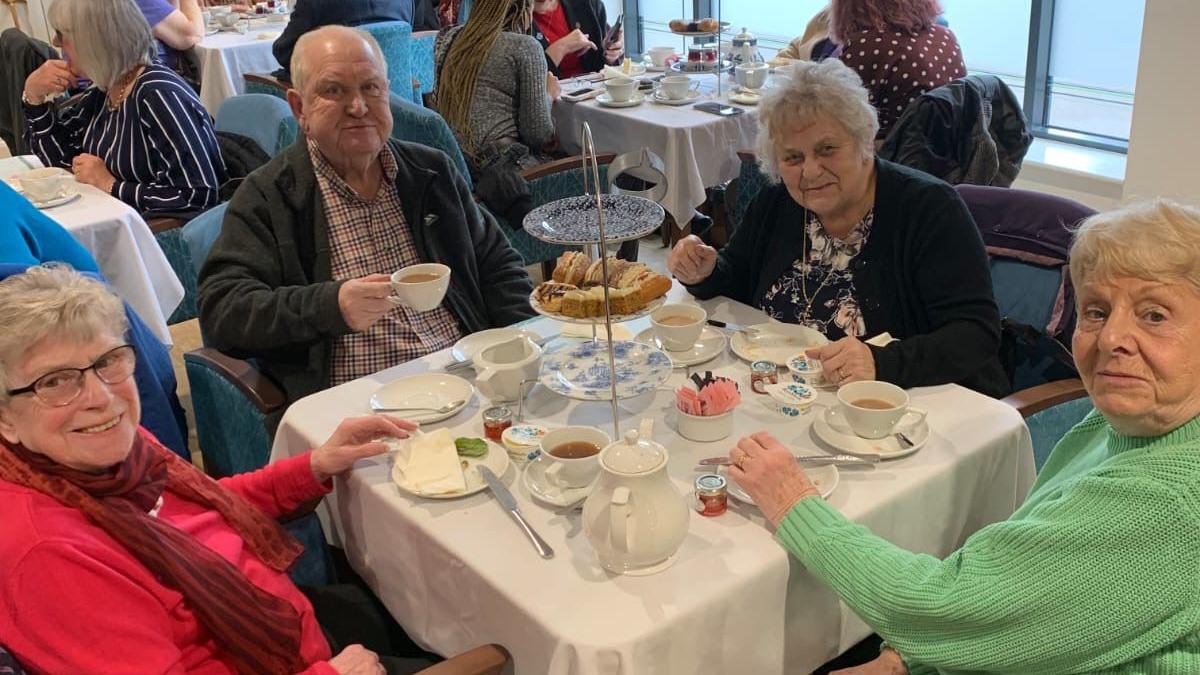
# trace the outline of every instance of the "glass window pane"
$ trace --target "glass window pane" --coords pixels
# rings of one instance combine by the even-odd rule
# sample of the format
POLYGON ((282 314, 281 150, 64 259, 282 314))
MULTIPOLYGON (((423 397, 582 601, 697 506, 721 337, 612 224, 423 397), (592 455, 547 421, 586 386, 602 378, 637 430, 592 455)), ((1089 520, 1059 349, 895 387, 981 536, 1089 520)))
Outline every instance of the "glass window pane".
POLYGON ((672 46, 678 51, 683 50, 684 42, 682 38, 670 33, 668 23, 672 19, 684 17, 691 14, 692 0, 639 0, 638 7, 643 35, 642 43, 643 51, 656 46, 672 46))
POLYGON ((1023 83, 1025 78, 1031 10, 1031 0, 1006 0, 1002 4, 991 0, 942 0, 944 16, 962 48, 965 65, 970 73, 983 73, 1001 76, 1011 86, 1015 83, 1023 83))
POLYGON ((1129 135, 1144 12, 1144 0, 1056 0, 1049 62, 1050 90, 1048 125, 1069 130, 1127 139, 1129 135))
POLYGON ((764 58, 771 58, 775 52, 787 45, 790 41, 802 35, 810 19, 828 4, 827 0, 728 0, 724 3, 713 0, 714 11, 719 8, 720 19, 730 23, 729 34, 723 39, 727 41, 744 27, 757 37, 759 46, 764 58))

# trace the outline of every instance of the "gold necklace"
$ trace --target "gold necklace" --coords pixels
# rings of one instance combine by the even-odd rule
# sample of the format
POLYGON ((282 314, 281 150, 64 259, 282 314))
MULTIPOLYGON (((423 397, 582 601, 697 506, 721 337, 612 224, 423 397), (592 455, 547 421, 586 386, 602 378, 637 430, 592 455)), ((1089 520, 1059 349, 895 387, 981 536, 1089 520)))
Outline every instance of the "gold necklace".
POLYGON ((106 99, 106 107, 110 112, 118 109, 126 99, 131 91, 133 83, 143 68, 139 66, 123 75, 114 88, 118 94, 115 98, 110 94, 106 99))
POLYGON ((811 310, 813 304, 835 271, 831 262, 829 268, 821 282, 811 297, 807 293, 807 273, 811 266, 809 258, 812 249, 809 232, 810 214, 806 208, 804 214, 804 246, 802 250, 803 258, 803 265, 801 271, 801 287, 802 295, 805 305, 801 318, 801 324, 812 321, 811 310))

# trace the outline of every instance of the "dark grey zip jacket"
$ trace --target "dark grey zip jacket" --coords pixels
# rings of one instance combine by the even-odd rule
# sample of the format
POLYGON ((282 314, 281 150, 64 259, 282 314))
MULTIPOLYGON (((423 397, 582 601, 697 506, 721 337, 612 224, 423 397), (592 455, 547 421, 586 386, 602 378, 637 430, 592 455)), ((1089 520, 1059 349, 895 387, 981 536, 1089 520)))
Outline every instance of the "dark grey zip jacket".
MULTIPOLYGON (((351 332, 338 307, 339 282, 331 279, 331 254, 328 227, 304 136, 245 180, 229 202, 220 233, 199 276, 200 325, 209 345, 235 357, 255 359, 262 370, 283 388, 289 402, 329 386, 332 339, 351 332)), ((453 272, 444 304, 466 333, 513 323, 535 315, 527 301, 533 285, 519 254, 514 251, 494 219, 477 208, 464 181, 444 153, 425 146, 392 140, 388 144, 398 163, 397 188, 421 261, 445 263, 453 272)))

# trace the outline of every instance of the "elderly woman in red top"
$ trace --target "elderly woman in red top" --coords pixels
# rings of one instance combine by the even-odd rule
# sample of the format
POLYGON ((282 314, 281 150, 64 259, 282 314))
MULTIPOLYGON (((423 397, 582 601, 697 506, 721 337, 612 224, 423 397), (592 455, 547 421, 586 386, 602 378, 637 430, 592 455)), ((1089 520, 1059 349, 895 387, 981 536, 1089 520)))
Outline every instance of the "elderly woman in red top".
POLYGON ((65 267, 41 266, 0 282, 0 459, 0 638, 27 671, 59 673, 383 673, 376 654, 354 645, 333 656, 308 600, 285 574, 301 548, 273 519, 329 492, 331 477, 349 470, 357 459, 384 452, 386 444, 371 441, 382 436, 406 437, 413 424, 381 416, 347 419, 324 445, 311 452, 252 473, 215 481, 167 450, 139 425, 139 397, 132 377, 137 354, 126 342, 123 303, 102 285, 65 267))
POLYGON ((868 90, 870 100, 878 112, 879 126, 877 140, 883 140, 909 103, 926 92, 967 74, 960 48, 954 33, 935 22, 942 10, 937 0, 832 0, 830 8, 830 35, 841 47, 841 60, 859 75, 868 90))

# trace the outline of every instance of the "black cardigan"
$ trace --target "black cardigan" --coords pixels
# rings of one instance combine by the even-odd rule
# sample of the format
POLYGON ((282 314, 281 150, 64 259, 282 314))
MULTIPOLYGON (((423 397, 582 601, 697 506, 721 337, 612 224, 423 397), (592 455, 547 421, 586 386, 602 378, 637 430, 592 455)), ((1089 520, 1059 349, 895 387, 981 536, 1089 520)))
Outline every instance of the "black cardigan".
MULTIPOLYGON (((904 387, 956 383, 998 398, 1008 393, 1010 385, 999 360, 1000 329, 999 312, 993 296, 988 261, 981 238, 964 203, 951 186, 924 173, 877 158, 874 221, 866 245, 853 262, 856 289, 867 328, 872 333, 890 332, 898 341, 881 348, 872 346, 877 378, 904 387)), ((756 307, 770 286, 800 255, 805 245, 803 210, 780 183, 764 188, 751 203, 740 227, 719 254, 713 275, 688 290, 700 299, 722 295, 756 307)))
MULTIPOLYGON (((233 356, 257 359, 260 367, 283 387, 289 402, 329 386, 332 339, 351 332, 339 309, 338 294, 342 282, 332 280, 328 227, 305 137, 301 136, 278 156, 246 178, 229 202, 220 233, 201 271, 199 281, 199 315, 201 327, 210 345, 233 356)), ((476 206, 467 186, 444 152, 424 146, 392 140, 388 142, 398 167, 396 183, 406 221, 422 262, 442 262, 452 269, 450 285, 443 303, 466 333, 507 325, 536 315, 527 300, 534 286, 519 257, 494 219, 476 206)))

